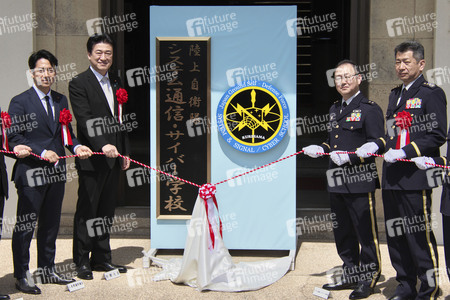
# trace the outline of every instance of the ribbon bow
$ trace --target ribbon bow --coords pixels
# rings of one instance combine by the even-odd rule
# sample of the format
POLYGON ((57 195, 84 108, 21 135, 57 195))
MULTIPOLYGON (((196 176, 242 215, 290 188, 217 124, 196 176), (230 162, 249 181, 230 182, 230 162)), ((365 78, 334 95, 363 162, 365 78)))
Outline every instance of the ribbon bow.
MULTIPOLYGON (((208 221, 209 230, 212 246, 213 249, 215 246, 215 235, 213 230, 212 227, 208 210, 208 205, 207 200, 211 198, 212 198, 214 204, 215 204, 218 213, 218 207, 216 197, 215 198, 216 189, 215 185, 208 183, 202 185, 199 190, 199 195, 204 201, 207 219, 208 221)), ((220 216, 218 216, 220 227, 220 235, 223 239, 222 230, 222 222, 220 218, 220 216)), ((212 218, 215 216, 211 216, 212 218)))
POLYGON ((410 143, 410 136, 408 128, 412 126, 411 125, 412 118, 410 113, 406 111, 403 111, 398 113, 398 114, 395 118, 396 124, 401 130, 400 135, 398 135, 396 146, 396 149, 400 149, 406 145, 410 143))
POLYGON ((1 128, 2 130, 2 145, 5 150, 9 151, 8 141, 7 138, 6 129, 10 128, 12 123, 11 120, 10 116, 8 112, 1 112, 1 116, 2 124, 1 128))
POLYGON ((128 94, 126 90, 122 88, 119 88, 116 92, 116 96, 118 103, 118 107, 119 121, 121 125, 122 123, 122 112, 123 114, 122 104, 126 103, 128 100, 128 94))
POLYGON ((65 108, 60 112, 59 122, 61 123, 62 127, 61 133, 62 137, 62 141, 65 146, 72 145, 73 145, 71 136, 69 131, 68 126, 72 120, 72 116, 70 112, 70 111, 65 108))

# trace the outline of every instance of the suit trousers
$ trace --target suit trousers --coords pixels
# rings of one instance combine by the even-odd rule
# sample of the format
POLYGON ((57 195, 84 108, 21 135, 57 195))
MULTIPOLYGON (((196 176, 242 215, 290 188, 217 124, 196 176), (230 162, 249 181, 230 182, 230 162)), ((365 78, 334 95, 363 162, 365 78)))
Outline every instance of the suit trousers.
POLYGON ((450 280, 450 216, 448 216, 444 214, 442 214, 443 232, 444 252, 445 259, 446 263, 446 267, 447 275, 450 280))
POLYGON ((431 219, 431 190, 406 191, 402 190, 382 190, 388 248, 392 266, 397 271, 396 279, 399 283, 396 290, 396 295, 407 298, 434 299, 438 297, 438 272, 438 255, 436 241, 432 230, 431 219), (416 290, 417 277, 421 282, 418 293, 416 290))
POLYGON ((115 208, 117 200, 119 179, 121 170, 120 159, 116 159, 116 162, 112 168, 104 168, 100 170, 92 171, 85 171, 79 170, 79 180, 78 199, 76 211, 74 219, 73 246, 73 262, 79 266, 89 264, 97 264, 111 261, 110 234, 111 227, 113 223, 115 208))
POLYGON ((336 246, 339 256, 343 260, 344 276, 348 282, 360 282, 370 286, 374 287, 380 276, 381 270, 381 257, 379 249, 378 232, 376 221, 375 200, 373 191, 372 193, 330 193, 330 201, 331 211, 335 216, 336 224, 333 228, 336 246))
POLYGON ((5 198, 4 196, 0 196, 0 240, 1 238, 1 234, 3 226, 3 215, 5 202, 5 198))
POLYGON ((34 187, 24 186, 17 187, 18 196, 17 213, 17 218, 12 237, 12 245, 14 269, 14 277, 18 279, 25 278, 29 267, 30 254, 29 250, 35 227, 38 221, 37 232, 37 242, 38 268, 42 268, 46 273, 53 268, 56 250, 56 241, 60 223, 61 210, 65 187, 65 182, 57 182, 34 187))

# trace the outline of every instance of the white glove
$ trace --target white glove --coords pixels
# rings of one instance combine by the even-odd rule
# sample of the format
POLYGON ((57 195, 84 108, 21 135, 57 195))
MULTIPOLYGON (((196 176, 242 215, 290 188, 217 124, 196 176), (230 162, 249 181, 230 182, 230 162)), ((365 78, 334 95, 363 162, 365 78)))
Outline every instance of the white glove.
POLYGON ((397 162, 397 159, 402 159, 406 157, 404 150, 400 149, 390 149, 389 151, 385 153, 384 158, 385 161, 390 163, 394 163, 397 162))
POLYGON ((424 170, 428 169, 429 168, 433 168, 434 166, 429 164, 435 164, 435 161, 432 159, 434 158, 423 156, 425 157, 416 157, 411 159, 416 165, 419 169, 424 170))
POLYGON ((304 154, 309 156, 312 158, 317 158, 323 155, 317 153, 323 153, 324 151, 324 150, 321 146, 315 145, 311 145, 306 147, 305 146, 302 150, 304 151, 304 154))
POLYGON ((371 156, 371 155, 367 153, 375 153, 377 152, 379 148, 377 144, 373 142, 367 142, 357 149, 356 152, 357 156, 363 158, 367 158, 371 156))
POLYGON ((332 151, 330 155, 331 159, 336 165, 340 166, 350 161, 349 155, 347 153, 339 154, 336 152, 344 152, 342 151, 332 151))

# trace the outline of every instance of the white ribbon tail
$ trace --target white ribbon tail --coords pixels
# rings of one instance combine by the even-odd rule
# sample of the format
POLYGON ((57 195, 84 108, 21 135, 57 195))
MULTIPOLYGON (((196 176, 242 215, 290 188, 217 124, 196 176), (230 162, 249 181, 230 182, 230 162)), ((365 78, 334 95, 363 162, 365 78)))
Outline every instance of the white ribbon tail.
POLYGON ((400 144, 400 148, 402 148, 406 145, 406 141, 407 131, 408 130, 404 129, 402 131, 401 129, 400 144))
POLYGON ((65 146, 68 146, 69 142, 68 144, 68 132, 67 125, 62 125, 63 141, 65 146))
POLYGON ((119 121, 121 125, 122 123, 122 104, 120 104, 118 105, 119 115, 119 121))

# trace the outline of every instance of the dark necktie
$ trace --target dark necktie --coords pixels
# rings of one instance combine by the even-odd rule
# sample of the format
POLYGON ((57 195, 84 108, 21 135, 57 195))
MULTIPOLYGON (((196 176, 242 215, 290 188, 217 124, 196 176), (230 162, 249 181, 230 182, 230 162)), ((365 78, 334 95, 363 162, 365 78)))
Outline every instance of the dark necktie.
POLYGON ((50 100, 49 96, 45 96, 46 103, 47 109, 47 113, 51 121, 54 122, 54 118, 52 108, 50 104, 50 103, 49 99, 50 100))
POLYGON ((347 105, 346 101, 344 101, 341 106, 340 113, 344 110, 347 105))
POLYGON ((406 88, 403 88, 400 94, 400 96, 397 102, 397 106, 399 105, 402 100, 403 96, 405 95, 407 91, 406 88))

